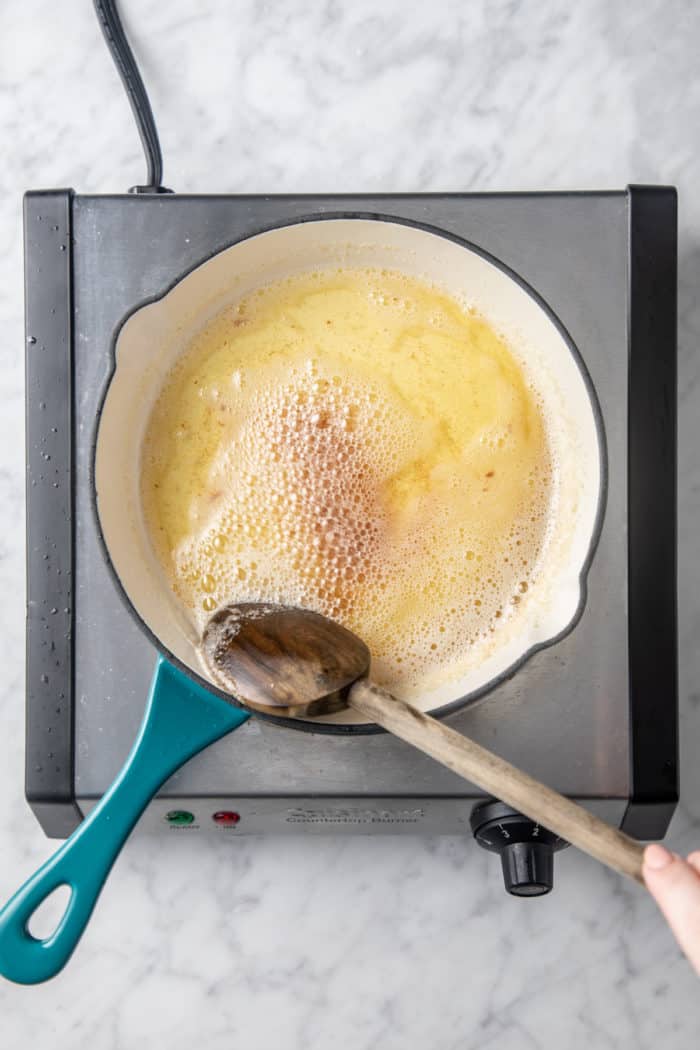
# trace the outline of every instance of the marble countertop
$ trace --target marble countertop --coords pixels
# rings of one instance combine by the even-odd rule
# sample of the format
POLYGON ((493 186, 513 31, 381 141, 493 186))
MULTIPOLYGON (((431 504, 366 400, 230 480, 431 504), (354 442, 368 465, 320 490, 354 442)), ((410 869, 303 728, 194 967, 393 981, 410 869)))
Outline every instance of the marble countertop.
MULTIPOLYGON (((505 896, 495 861, 461 838, 240 838, 237 842, 153 839, 137 832, 118 863, 70 968, 48 985, 27 989, 0 982, 1 1050, 78 1050, 285 1048, 500 1050, 619 1048, 685 1050, 697 1041, 700 987, 647 896, 570 849, 557 859, 558 885, 551 897, 529 903, 505 896)), ((700 463, 697 452, 700 405, 700 196, 698 37, 700 9, 694 0, 644 0, 633 6, 590 0, 542 3, 440 0, 418 6, 397 0, 309 3, 123 0, 124 17, 151 93, 165 154, 166 183, 180 191, 248 192, 620 188, 630 182, 673 183, 680 190, 680 599, 682 798, 669 840, 679 851, 700 845, 700 463)), ((89 4, 28 0, 4 7, 0 43, 0 124, 4 148, 0 176, 0 498, 4 518, 0 547, 0 728, 0 898, 4 898, 52 851, 23 799, 24 593, 22 191, 69 184, 82 192, 120 192, 143 179, 143 163, 133 122, 89 4)))

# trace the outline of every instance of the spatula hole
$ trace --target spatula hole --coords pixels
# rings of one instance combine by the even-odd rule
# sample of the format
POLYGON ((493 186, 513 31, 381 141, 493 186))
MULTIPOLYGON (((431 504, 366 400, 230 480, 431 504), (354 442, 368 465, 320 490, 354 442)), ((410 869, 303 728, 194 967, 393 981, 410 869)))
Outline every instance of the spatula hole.
POLYGON ((55 932, 66 910, 70 899, 71 889, 68 884, 61 884, 45 898, 32 914, 27 922, 27 928, 31 936, 39 940, 46 940, 55 932))

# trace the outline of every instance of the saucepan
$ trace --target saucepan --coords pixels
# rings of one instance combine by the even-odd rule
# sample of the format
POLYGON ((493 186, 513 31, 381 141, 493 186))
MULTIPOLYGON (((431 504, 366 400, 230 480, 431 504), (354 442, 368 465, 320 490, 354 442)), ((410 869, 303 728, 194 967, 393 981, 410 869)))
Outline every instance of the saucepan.
MULTIPOLYGON (((160 655, 138 741, 113 786, 68 841, 17 893, 0 914, 0 973, 21 983, 35 983, 53 976, 65 965, 80 937, 115 858, 146 804, 169 775, 205 746, 241 725, 251 714, 210 679, 198 656, 198 634, 171 592, 147 535, 140 499, 140 454, 149 413, 171 368, 192 338, 218 311, 261 286, 295 274, 343 267, 390 269, 435 283, 460 300, 473 304, 526 362, 548 415, 558 421, 550 436, 558 468, 546 562, 508 629, 503 631, 486 655, 457 681, 435 687, 412 702, 436 716, 448 715, 493 688, 539 649, 560 639, 574 627, 585 603, 586 577, 601 525, 605 495, 605 444, 600 412, 591 379, 567 331, 536 292, 503 264, 474 245, 427 226, 380 216, 327 215, 269 229, 229 246, 182 277, 158 299, 141 306, 123 322, 114 344, 114 370, 107 386, 95 432, 93 498, 104 555, 121 596, 160 655), (72 893, 55 933, 42 941, 27 929, 32 914, 48 895, 66 883, 72 893)), ((261 715, 296 730, 353 735, 380 731, 349 709, 313 721, 261 715)))

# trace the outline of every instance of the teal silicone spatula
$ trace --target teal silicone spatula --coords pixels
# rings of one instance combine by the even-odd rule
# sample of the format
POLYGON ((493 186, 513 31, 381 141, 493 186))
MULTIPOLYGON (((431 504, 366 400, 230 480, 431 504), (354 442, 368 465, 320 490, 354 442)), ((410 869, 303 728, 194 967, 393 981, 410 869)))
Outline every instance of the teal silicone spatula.
POLYGON ((162 659, 157 667, 138 739, 111 788, 57 852, 22 886, 0 912, 0 975, 22 984, 36 984, 55 976, 66 964, 83 933, 105 881, 125 841, 147 805, 164 781, 193 755, 247 721, 249 714, 205 690, 162 659), (29 933, 28 924, 34 912, 53 891, 66 884, 71 890, 66 910, 53 934, 42 941, 29 933))

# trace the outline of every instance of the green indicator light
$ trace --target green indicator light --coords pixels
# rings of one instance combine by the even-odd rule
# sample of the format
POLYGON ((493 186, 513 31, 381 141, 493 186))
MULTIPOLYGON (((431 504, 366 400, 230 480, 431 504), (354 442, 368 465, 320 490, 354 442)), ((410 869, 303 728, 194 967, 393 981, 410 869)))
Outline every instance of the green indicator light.
POLYGON ((194 821, 194 814, 188 811, 182 810, 174 810, 167 813, 165 819, 169 824, 181 826, 192 824, 194 821))

